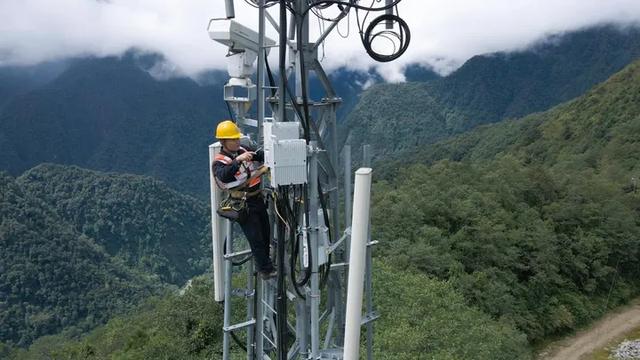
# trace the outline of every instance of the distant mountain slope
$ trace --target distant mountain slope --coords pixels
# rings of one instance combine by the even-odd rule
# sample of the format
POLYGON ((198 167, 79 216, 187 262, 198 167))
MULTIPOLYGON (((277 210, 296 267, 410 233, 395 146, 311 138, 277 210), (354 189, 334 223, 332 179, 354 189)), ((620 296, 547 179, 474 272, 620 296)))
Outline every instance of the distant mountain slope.
POLYGON ((188 279, 207 270, 209 254, 208 210, 200 201, 172 190, 163 183, 148 177, 116 174, 107 174, 73 167, 44 164, 26 172, 16 180, 22 189, 46 203, 79 232, 95 240, 109 255, 122 259, 127 265, 152 274, 157 274, 163 281, 179 285, 188 279))
POLYGON ((189 193, 202 194, 208 181, 208 157, 207 146, 212 140, 213 130, 219 120, 228 117, 227 108, 222 106, 222 87, 201 86, 189 79, 177 79, 157 82, 131 58, 118 59, 112 58, 78 60, 54 81, 45 87, 20 96, 6 105, 0 116, 0 168, 15 175, 42 162, 52 162, 77 165, 94 169, 151 175, 189 193))
MULTIPOLYGON (((609 172, 611 165, 616 165, 625 172, 631 174, 640 169, 640 80, 640 61, 637 61, 612 77, 606 82, 595 87, 585 95, 574 100, 560 105, 546 112, 528 116, 522 119, 484 126, 465 134, 428 146, 413 155, 427 163, 443 159, 478 162, 490 159, 502 153, 514 154, 527 163, 555 167, 570 167, 574 169, 590 168, 599 172, 609 172)), ((619 178, 625 182, 630 179, 619 178)))
MULTIPOLYGON (((637 213, 640 208, 637 180, 640 162, 640 61, 636 61, 581 97, 543 113, 531 115, 523 119, 490 125, 415 152, 406 153, 387 178, 374 187, 373 210, 374 236, 382 241, 380 255, 397 263, 450 281, 464 294, 468 302, 525 332, 532 343, 575 329, 640 293, 640 224, 637 213)), ((395 167, 386 162, 386 170, 395 167)))
POLYGON ((441 101, 450 107, 466 109, 474 112, 473 125, 497 121, 499 119, 519 117, 535 112, 545 110, 552 106, 582 95, 594 85, 603 82, 613 74, 640 57, 640 28, 630 28, 620 29, 614 26, 604 26, 552 37, 528 50, 509 54, 501 53, 473 57, 465 65, 442 81, 434 82, 434 91, 441 96, 441 101))
POLYGON ((68 65, 66 61, 55 61, 31 66, 12 66, 0 67, 0 113, 3 106, 15 97, 34 89, 44 85, 56 77, 65 70, 68 65))
POLYGON ((81 333, 101 323, 171 284, 182 285, 185 280, 208 270, 210 253, 208 234, 207 209, 200 201, 173 191, 164 184, 148 177, 99 173, 74 167, 44 164, 30 170, 16 180, 3 173, 0 178, 0 296, 0 341, 26 346, 37 337, 62 331, 81 333))
POLYGON ((134 304, 154 291, 155 281, 131 270, 120 262, 112 258, 90 238, 78 232, 47 205, 21 188, 12 178, 0 173, 0 275, 0 340, 13 342, 19 345, 27 345, 37 337, 57 332, 71 326, 83 331, 105 321, 115 313, 134 304))
POLYGON ((468 130, 480 125, 543 110, 580 95, 594 85, 602 81, 640 56, 640 30, 636 28, 620 30, 611 26, 604 26, 557 37, 525 51, 507 54, 501 53, 474 57, 449 76, 422 84, 377 85, 364 93, 362 99, 347 120, 353 146, 359 146, 367 142, 375 147, 377 156, 389 154, 419 145, 425 145, 468 130))
MULTIPOLYGON (((201 77, 199 83, 187 78, 156 80, 150 74, 153 64, 162 58, 156 55, 142 56, 129 51, 122 58, 78 59, 69 61, 68 68, 50 83, 34 89, 18 81, 12 68, 0 68, 0 99, 6 87, 5 107, 0 110, 0 168, 15 176, 32 167, 44 162, 76 165, 92 169, 149 175, 162 180, 181 191, 204 198, 208 192, 208 144, 214 141, 213 134, 218 122, 230 116, 222 97, 223 85, 228 79, 226 71, 211 71, 201 77)), ((340 69, 330 74, 336 93, 344 100, 338 111, 340 116, 350 111, 367 81, 376 76, 340 69)), ((313 99, 320 100, 324 95, 316 78, 312 78, 311 84, 313 99)), ((423 70, 415 76, 428 76, 428 70, 423 70)))

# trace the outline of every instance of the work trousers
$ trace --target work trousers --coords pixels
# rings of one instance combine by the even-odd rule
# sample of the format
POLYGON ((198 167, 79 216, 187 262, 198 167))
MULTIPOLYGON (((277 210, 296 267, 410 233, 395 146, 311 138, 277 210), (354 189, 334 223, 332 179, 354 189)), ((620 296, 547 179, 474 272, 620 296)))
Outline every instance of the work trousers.
POLYGON ((262 196, 258 195, 247 199, 248 216, 240 225, 250 245, 258 272, 271 272, 274 268, 269 254, 270 250, 270 227, 267 209, 262 196))

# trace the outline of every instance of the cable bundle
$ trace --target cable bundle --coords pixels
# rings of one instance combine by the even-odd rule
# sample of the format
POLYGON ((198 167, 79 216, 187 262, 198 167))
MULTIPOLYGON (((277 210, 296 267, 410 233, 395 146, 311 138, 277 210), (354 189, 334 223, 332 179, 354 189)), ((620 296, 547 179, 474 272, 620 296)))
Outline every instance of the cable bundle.
POLYGON ((379 62, 390 62, 400 57, 407 50, 410 40, 410 31, 406 22, 398 16, 393 14, 384 14, 374 19, 369 25, 364 33, 360 32, 362 43, 370 57, 379 62), (394 48, 392 53, 387 55, 377 52, 373 48, 373 43, 379 38, 383 38, 388 40, 393 44, 394 48), (398 30, 388 28, 389 23, 398 25, 398 30), (383 30, 376 30, 381 25, 385 25, 383 30))
POLYGON ((389 62, 398 58, 404 54, 408 48, 410 41, 410 30, 407 23, 398 15, 397 4, 402 0, 397 0, 390 4, 380 7, 374 7, 375 2, 381 0, 372 0, 371 6, 368 7, 359 5, 359 0, 352 0, 348 2, 328 0, 311 1, 310 9, 318 8, 323 9, 332 5, 337 5, 343 14, 349 12, 351 8, 355 9, 356 15, 361 41, 365 49, 371 58, 379 62, 389 62), (380 39, 386 39, 392 43, 393 47, 393 51, 389 54, 384 54, 379 52, 374 49, 374 42, 380 39), (366 31, 363 31, 365 23, 368 17, 370 12, 384 11, 388 12, 377 17, 367 26, 366 31), (366 12, 361 22, 359 11, 364 11, 366 12), (384 30, 379 30, 380 24, 384 24, 384 30), (392 14, 395 7, 396 14, 392 14))
MULTIPOLYGON (((397 5, 403 0, 396 0, 389 4, 383 6, 375 7, 374 4, 382 0, 372 0, 371 5, 367 6, 360 5, 360 0, 350 0, 346 1, 336 0, 308 0, 308 9, 302 13, 298 20, 302 23, 310 10, 320 21, 334 22, 339 21, 353 9, 355 10, 361 41, 369 56, 375 60, 381 62, 387 62, 395 60, 404 54, 408 48, 410 41, 410 29, 407 23, 398 14, 398 10, 397 5), (381 53, 374 49, 374 42, 384 38, 393 44, 393 51, 388 54, 381 53), (320 12, 334 5, 337 6, 340 12, 335 18, 327 18, 320 12), (380 11, 386 11, 386 13, 373 19, 365 29, 365 24, 370 12, 378 12, 380 11), (361 22, 359 10, 365 12, 361 22), (384 30, 379 30, 380 24, 384 24, 384 30), (392 12, 395 8, 395 14, 392 12)), ((292 13, 297 14, 293 8, 293 1, 288 0, 285 5, 292 13)), ((277 3, 275 0, 267 0, 264 7, 269 7, 277 3)), ((257 6, 257 0, 244 0, 253 6, 257 6)))

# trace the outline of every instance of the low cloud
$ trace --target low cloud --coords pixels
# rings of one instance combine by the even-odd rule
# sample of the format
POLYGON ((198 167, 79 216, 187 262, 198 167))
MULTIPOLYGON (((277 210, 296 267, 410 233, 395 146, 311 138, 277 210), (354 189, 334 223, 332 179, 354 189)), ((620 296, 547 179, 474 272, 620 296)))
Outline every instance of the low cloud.
MULTIPOLYGON (((1 0, 0 11, 4 16, 0 26, 0 65, 26 65, 70 57, 119 55, 132 48, 163 54, 168 63, 159 65, 156 70, 160 76, 166 77, 173 73, 193 76, 208 69, 225 69, 226 48, 210 40, 206 31, 208 20, 224 15, 224 3, 219 0, 191 0, 187 2, 176 0, 114 0, 106 1, 84 0, 1 0)), ((599 24, 614 23, 623 26, 640 24, 640 0, 489 0, 479 1, 457 0, 442 1, 428 0, 405 0, 400 3, 400 14, 411 27, 412 42, 405 55, 393 63, 379 64, 368 57, 360 42, 354 15, 340 23, 341 34, 351 34, 345 40, 335 31, 327 40, 323 63, 329 70, 341 67, 364 70, 374 67, 386 81, 404 81, 403 69, 410 63, 419 63, 443 74, 453 71, 471 56, 484 53, 523 49, 550 36, 599 24)), ((239 0, 235 2, 237 20, 255 28, 257 24, 257 10, 239 0)), ((320 26, 315 18, 311 23, 311 34, 317 36, 320 26)), ((270 11, 277 18, 277 6, 270 11)), ((274 31, 270 31, 270 37, 276 38, 274 31)), ((329 8, 324 14, 332 14, 329 8)))

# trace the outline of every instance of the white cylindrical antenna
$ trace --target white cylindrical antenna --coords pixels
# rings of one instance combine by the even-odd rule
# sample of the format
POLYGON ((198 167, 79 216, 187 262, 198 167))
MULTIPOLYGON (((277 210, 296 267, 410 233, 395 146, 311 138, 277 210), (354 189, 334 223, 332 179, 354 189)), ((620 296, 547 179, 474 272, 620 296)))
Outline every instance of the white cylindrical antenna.
POLYGON ((233 0, 225 0, 225 6, 226 14, 226 18, 229 19, 235 18, 234 4, 233 0))
POLYGON ((211 210, 211 219, 213 258, 214 297, 215 301, 220 302, 224 301, 224 251, 223 247, 224 233, 224 220, 216 212, 218 205, 222 199, 222 193, 216 184, 212 169, 212 165, 216 155, 220 152, 221 144, 218 142, 209 145, 209 170, 210 176, 211 210))
POLYGON ((368 231, 370 203, 370 193, 372 172, 372 168, 359 168, 355 174, 355 185, 353 207, 351 243, 350 249, 346 314, 345 333, 344 359, 354 360, 359 359, 360 335, 365 266, 366 250, 368 231))

